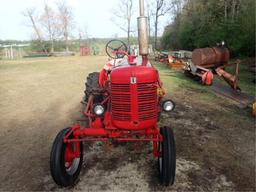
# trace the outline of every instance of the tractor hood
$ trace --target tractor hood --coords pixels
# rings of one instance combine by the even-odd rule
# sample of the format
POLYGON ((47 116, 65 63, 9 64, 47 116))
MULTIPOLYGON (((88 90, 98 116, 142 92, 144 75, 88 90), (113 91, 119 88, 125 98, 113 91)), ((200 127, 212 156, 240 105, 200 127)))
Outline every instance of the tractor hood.
POLYGON ((111 73, 111 81, 112 83, 125 84, 147 83, 151 83, 159 81, 158 80, 158 71, 154 68, 150 66, 122 66, 115 68, 111 73))

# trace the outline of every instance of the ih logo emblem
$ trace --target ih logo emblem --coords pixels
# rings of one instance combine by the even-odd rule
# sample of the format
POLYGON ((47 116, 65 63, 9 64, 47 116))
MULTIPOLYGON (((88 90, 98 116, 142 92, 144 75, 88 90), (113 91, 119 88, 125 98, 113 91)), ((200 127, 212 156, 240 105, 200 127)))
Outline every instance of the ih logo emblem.
POLYGON ((136 84, 136 80, 137 81, 136 77, 132 77, 130 78, 131 84, 136 84))

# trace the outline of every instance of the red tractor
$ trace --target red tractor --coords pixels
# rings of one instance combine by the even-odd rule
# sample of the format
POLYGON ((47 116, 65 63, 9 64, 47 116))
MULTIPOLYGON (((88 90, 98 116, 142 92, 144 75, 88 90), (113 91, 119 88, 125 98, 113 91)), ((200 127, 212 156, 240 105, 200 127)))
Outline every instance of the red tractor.
POLYGON ((138 17, 138 25, 140 53, 141 57, 137 57, 129 53, 127 47, 122 41, 116 40, 109 41, 106 47, 106 52, 113 60, 107 63, 100 73, 95 72, 88 75, 87 79, 84 99, 86 103, 84 114, 88 120, 88 126, 74 125, 72 127, 61 130, 56 137, 53 144, 51 153, 50 162, 51 175, 56 183, 61 186, 71 186, 75 184, 81 170, 83 159, 83 141, 107 141, 111 140, 124 141, 140 141, 151 142, 153 146, 153 155, 158 158, 158 164, 160 180, 163 185, 173 184, 175 179, 176 159, 175 143, 172 129, 166 126, 162 127, 158 127, 158 121, 161 111, 169 112, 173 110, 175 105, 171 100, 162 100, 165 92, 160 81, 158 72, 150 63, 148 59, 147 28, 147 19, 144 15, 144 1, 140 0, 140 17, 138 17))

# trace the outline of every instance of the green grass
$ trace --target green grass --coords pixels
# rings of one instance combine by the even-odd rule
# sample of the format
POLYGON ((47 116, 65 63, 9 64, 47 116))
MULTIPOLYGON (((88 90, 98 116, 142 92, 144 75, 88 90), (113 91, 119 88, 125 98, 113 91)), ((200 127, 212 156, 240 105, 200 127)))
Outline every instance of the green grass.
POLYGON ((185 76, 182 72, 182 71, 177 70, 173 70, 164 64, 157 62, 153 62, 154 66, 159 70, 160 77, 161 79, 164 83, 164 88, 166 88, 170 94, 183 92, 187 90, 198 93, 198 97, 203 100, 208 101, 216 98, 216 96, 212 95, 210 90, 208 86, 201 85, 200 83, 190 78, 185 76))
MULTIPOLYGON (((182 72, 183 71, 173 70, 165 64, 157 62, 153 62, 154 66, 159 70, 160 77, 163 82, 164 88, 166 88, 168 92, 168 97, 172 98, 176 102, 183 103, 186 105, 192 105, 194 109, 201 108, 207 109, 210 113, 214 114, 214 118, 218 121, 222 121, 224 124, 227 120, 227 118, 231 120, 238 119, 243 119, 246 123, 251 124, 252 120, 252 108, 241 109, 238 103, 228 98, 218 95, 214 94, 210 86, 205 86, 194 80, 184 75, 182 72)), ((242 66, 239 84, 244 92, 251 95, 255 95, 255 85, 251 81, 251 75, 246 68, 246 66, 242 66)), ((224 84, 229 87, 224 80, 219 80, 224 84)))
MULTIPOLYGON (((249 71, 249 69, 248 65, 244 64, 240 64, 239 69, 239 73, 238 77, 239 79, 238 84, 242 91, 249 94, 253 96, 256 96, 255 82, 254 84, 253 81, 256 78, 253 73, 249 71)), ((236 66, 234 65, 230 67, 225 68, 227 69, 226 70, 232 74, 234 74, 236 66)))
MULTIPOLYGON (((165 64, 158 62, 153 62, 154 66, 158 69, 161 76, 161 80, 165 82, 164 86, 171 92, 181 88, 193 90, 197 92, 206 93, 210 93, 210 87, 206 86, 205 86, 194 80, 185 76, 182 72, 177 70, 173 70, 170 68, 165 64)), ((256 92, 255 85, 253 82, 254 76, 248 69, 248 65, 240 65, 239 80, 238 84, 242 91, 250 95, 255 96, 256 96, 256 92)), ((221 78, 219 78, 215 76, 214 81, 218 81, 225 85, 230 86, 221 78)), ((235 66, 230 67, 226 68, 226 70, 232 74, 234 74, 235 68, 235 66)), ((211 95, 207 94, 207 96, 202 96, 205 97, 211 97, 211 95)))

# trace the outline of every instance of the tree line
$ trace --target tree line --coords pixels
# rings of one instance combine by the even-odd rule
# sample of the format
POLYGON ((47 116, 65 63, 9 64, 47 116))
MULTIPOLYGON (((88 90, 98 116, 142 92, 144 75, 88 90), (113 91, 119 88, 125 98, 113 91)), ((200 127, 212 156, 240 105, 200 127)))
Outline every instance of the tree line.
POLYGON ((57 3, 56 4, 57 9, 55 10, 51 7, 45 3, 43 12, 38 14, 37 10, 33 8, 29 8, 25 10, 22 14, 26 17, 30 27, 32 28, 34 33, 32 39, 33 39, 32 44, 37 50, 40 49, 45 52, 54 52, 55 44, 60 45, 64 40, 65 46, 66 51, 69 51, 69 47, 70 39, 72 35, 72 31, 74 24, 74 19, 71 7, 63 0, 57 3))
MULTIPOLYGON (((44 8, 42 12, 40 12, 34 8, 29 8, 24 11, 23 14, 26 18, 29 25, 33 32, 32 43, 32 48, 46 52, 54 52, 55 49, 60 50, 61 47, 65 46, 65 50, 68 51, 70 47, 72 47, 71 43, 72 35, 73 30, 74 32, 75 26, 74 28, 75 19, 73 15, 72 8, 67 4, 66 0, 61 1, 57 2, 55 8, 50 6, 45 2, 44 8)), ((135 43, 133 38, 137 36, 137 27, 136 20, 138 9, 138 0, 119 0, 110 13, 112 16, 111 20, 115 24, 123 31, 127 34, 126 42, 128 45, 135 43)), ((159 22, 163 16, 164 16, 170 11, 177 0, 146 0, 146 15, 149 21, 148 23, 150 42, 155 48, 159 46, 159 22)), ((87 31, 87 27, 84 27, 84 30, 78 29, 79 37, 80 40, 89 39, 89 35, 87 31)))
MULTIPOLYGON (((137 21, 136 17, 138 17, 138 0, 119 0, 117 5, 114 6, 113 11, 113 15, 111 19, 114 24, 115 24, 123 31, 127 34, 127 44, 130 45, 130 40, 132 35, 137 37, 137 21)), ((150 42, 153 46, 155 48, 159 48, 159 24, 161 19, 165 16, 167 16, 174 7, 179 0, 146 0, 145 9, 146 9, 145 16, 148 17, 148 31, 150 42)))
POLYGON ((225 41, 227 46, 231 51, 234 56, 255 56, 255 0, 183 0, 176 3, 180 4, 181 9, 177 9, 172 22, 166 26, 164 33, 161 39, 161 44, 163 49, 183 49, 192 50, 195 48, 213 46, 218 42, 225 41))

